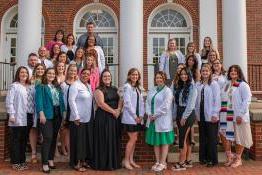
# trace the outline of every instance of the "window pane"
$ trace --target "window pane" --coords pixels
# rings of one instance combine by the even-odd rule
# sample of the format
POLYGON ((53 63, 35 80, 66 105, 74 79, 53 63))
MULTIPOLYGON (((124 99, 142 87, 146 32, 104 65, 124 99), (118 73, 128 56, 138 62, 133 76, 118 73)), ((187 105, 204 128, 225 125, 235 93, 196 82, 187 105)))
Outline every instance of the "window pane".
POLYGON ((164 38, 160 38, 159 40, 160 44, 159 45, 161 46, 165 46, 165 39, 164 38))
POLYGON ((108 38, 108 46, 113 46, 113 38, 108 38))
POLYGON ((16 38, 11 38, 11 47, 16 47, 16 38))
POLYGON ((153 18, 151 23, 151 27, 187 27, 186 21, 183 15, 180 13, 172 9, 166 9, 157 13, 153 18))
POLYGON ((82 21, 86 21, 93 22, 95 23, 97 27, 115 27, 115 22, 112 16, 107 12, 103 10, 99 9, 94 9, 85 13, 82 18, 80 23, 80 27, 85 27, 82 21))

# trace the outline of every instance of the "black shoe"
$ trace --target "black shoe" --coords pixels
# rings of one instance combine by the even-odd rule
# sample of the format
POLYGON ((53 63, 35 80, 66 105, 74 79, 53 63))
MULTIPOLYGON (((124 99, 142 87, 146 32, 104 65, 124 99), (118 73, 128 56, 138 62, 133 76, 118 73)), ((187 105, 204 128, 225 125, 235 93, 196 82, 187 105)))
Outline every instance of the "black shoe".
POLYGON ((52 169, 56 169, 56 166, 55 165, 51 166, 49 164, 49 168, 52 169))

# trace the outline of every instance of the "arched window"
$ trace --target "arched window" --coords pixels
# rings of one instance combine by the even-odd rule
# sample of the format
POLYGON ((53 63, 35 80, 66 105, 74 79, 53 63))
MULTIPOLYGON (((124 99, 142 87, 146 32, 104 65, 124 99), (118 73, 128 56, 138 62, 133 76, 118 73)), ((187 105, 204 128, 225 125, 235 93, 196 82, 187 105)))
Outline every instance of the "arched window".
POLYGON ((185 8, 177 4, 173 3, 166 3, 154 9, 149 17, 148 24, 148 58, 147 62, 149 66, 148 69, 148 86, 149 88, 153 86, 153 82, 154 69, 153 65, 159 62, 159 59, 163 51, 167 49, 167 43, 170 38, 175 38, 178 49, 185 55, 186 47, 187 43, 192 40, 192 20, 189 14, 185 8))
POLYGON ((153 18, 151 23, 151 27, 159 27, 163 28, 170 27, 187 27, 187 23, 185 19, 182 14, 176 11, 177 10, 169 9, 164 9, 166 10, 159 11, 153 18))
POLYGON ((103 48, 107 64, 109 65, 109 68, 113 76, 113 84, 116 85, 118 84, 118 23, 117 18, 115 14, 111 8, 101 3, 93 3, 85 6, 80 9, 77 13, 74 20, 74 31, 76 34, 76 38, 77 38, 81 35, 87 32, 86 29, 86 23, 89 22, 93 22, 95 25, 95 31, 101 38, 103 42, 103 48))
MULTIPOLYGON (((2 22, 2 31, 1 36, 3 36, 1 41, 2 41, 1 49, 3 50, 0 60, 2 58, 4 59, 0 61, 8 62, 12 62, 16 60, 17 50, 17 28, 19 27, 18 24, 18 5, 11 7, 5 14, 3 17, 2 22)), ((41 38, 41 42, 43 46, 44 43, 44 38, 45 24, 43 16, 42 18, 41 38)))
POLYGON ((80 22, 80 27, 85 27, 87 22, 91 22, 95 23, 96 27, 100 28, 103 27, 115 27, 115 22, 113 18, 107 11, 99 9, 95 9, 97 10, 91 10, 85 13, 80 22))

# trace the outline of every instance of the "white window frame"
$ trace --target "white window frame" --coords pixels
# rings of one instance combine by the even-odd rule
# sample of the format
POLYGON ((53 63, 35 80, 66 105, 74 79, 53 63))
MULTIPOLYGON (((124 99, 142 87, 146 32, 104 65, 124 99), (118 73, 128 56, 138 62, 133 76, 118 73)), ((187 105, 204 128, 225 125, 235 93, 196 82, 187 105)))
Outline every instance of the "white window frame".
MULTIPOLYGON (((11 61, 10 60, 10 53, 7 53, 7 51, 10 52, 10 43, 8 42, 8 38, 12 37, 16 37, 17 39, 17 32, 18 32, 17 28, 11 27, 10 28, 10 24, 13 18, 18 12, 18 5, 15 5, 6 11, 2 19, 1 26, 1 40, 0 45, 1 43, 0 57, 0 61, 7 62, 11 61)), ((41 30, 41 39, 42 43, 40 44, 44 45, 45 26, 44 16, 43 18, 42 16, 43 24, 41 30)), ((17 49, 16 50, 17 52, 17 49)))
POLYGON ((148 66, 148 89, 152 88, 154 85, 154 70, 153 66, 149 66, 153 64, 153 38, 157 38, 161 37, 165 38, 165 45, 167 48, 168 39, 173 38, 185 38, 185 48, 187 44, 187 43, 191 41, 193 41, 193 24, 192 19, 189 13, 184 7, 180 5, 175 3, 170 2, 159 6, 155 8, 152 12, 149 17, 148 24, 148 54, 147 62, 148 66), (151 27, 151 24, 152 20, 157 13, 161 11, 167 9, 172 9, 182 14, 186 21, 187 25, 187 27, 164 27, 166 28, 160 27, 151 27))

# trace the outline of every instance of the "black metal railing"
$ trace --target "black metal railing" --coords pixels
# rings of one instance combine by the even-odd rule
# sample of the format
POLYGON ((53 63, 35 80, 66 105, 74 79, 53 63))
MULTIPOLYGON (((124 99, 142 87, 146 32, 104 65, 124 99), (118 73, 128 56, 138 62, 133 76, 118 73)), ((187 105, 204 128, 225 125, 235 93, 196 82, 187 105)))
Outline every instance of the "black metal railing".
POLYGON ((0 62, 0 91, 4 91, 8 90, 9 85, 13 82, 15 73, 15 64, 4 62, 0 62))

